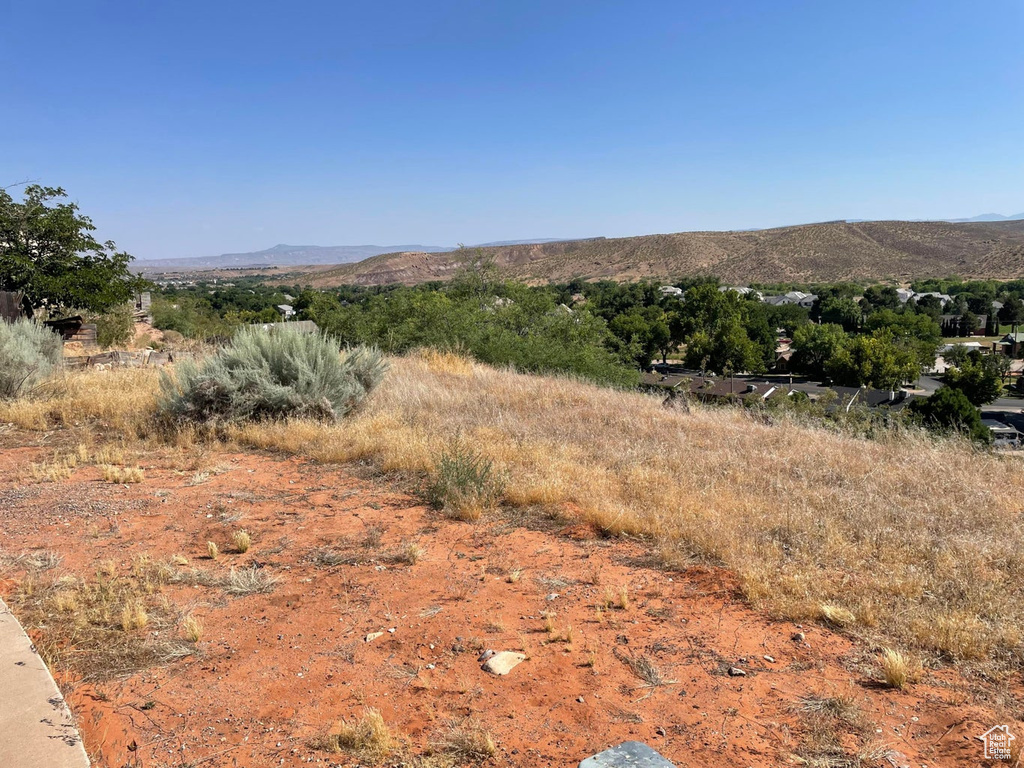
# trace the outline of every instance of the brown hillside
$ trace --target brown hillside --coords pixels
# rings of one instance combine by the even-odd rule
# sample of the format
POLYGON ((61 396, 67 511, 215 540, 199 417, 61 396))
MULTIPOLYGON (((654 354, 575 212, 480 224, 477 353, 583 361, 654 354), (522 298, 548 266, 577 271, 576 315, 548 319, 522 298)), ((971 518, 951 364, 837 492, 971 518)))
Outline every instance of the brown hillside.
POLYGON ((1010 279, 1024 276, 1024 221, 989 223, 965 223, 878 221, 858 223, 833 222, 748 232, 691 232, 610 239, 597 239, 484 248, 466 252, 388 254, 318 273, 311 282, 319 288, 342 284, 376 285, 394 283, 414 284, 449 278, 470 255, 489 254, 507 276, 533 282, 562 281, 574 278, 627 280, 713 275, 727 282, 798 282, 949 277, 1010 279))

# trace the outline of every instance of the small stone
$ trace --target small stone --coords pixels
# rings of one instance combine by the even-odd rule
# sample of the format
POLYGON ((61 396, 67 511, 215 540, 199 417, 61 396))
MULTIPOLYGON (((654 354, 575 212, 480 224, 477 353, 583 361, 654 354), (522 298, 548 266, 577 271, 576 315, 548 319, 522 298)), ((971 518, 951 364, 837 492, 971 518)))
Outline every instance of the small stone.
POLYGON ((483 664, 482 669, 489 673, 497 675, 506 675, 516 666, 526 659, 525 654, 508 651, 503 651, 496 654, 490 658, 483 664))
POLYGON ((764 655, 763 658, 766 661, 770 663, 775 663, 775 658, 772 656, 768 655, 764 655))
POLYGON ((547 595, 545 599, 548 601, 552 601, 556 600, 559 596, 559 594, 557 593, 551 593, 547 595))
POLYGON ((666 730, 662 727, 660 726, 655 729, 656 733, 660 736, 666 736, 666 730))
POLYGON ((367 634, 364 639, 364 642, 368 643, 382 636, 385 633, 377 631, 379 632, 372 632, 367 634))
POLYGON ((580 696, 575 700, 579 703, 584 703, 584 697, 582 696, 580 696))
POLYGON ((491 658, 496 653, 492 650, 488 649, 481 653, 478 657, 478 662, 483 662, 491 658))
POLYGON ((792 640, 795 642, 800 643, 804 642, 805 638, 805 634, 802 632, 797 632, 792 635, 792 640))
POLYGON ((435 664, 431 663, 426 665, 426 669, 431 669, 429 670, 435 669, 435 664))
POLYGON ((743 670, 739 668, 735 667, 731 667, 728 671, 728 675, 736 677, 741 677, 746 676, 747 673, 743 670))
POLYGON ((396 632, 396 628, 390 628, 386 631, 389 633, 393 634, 396 632))

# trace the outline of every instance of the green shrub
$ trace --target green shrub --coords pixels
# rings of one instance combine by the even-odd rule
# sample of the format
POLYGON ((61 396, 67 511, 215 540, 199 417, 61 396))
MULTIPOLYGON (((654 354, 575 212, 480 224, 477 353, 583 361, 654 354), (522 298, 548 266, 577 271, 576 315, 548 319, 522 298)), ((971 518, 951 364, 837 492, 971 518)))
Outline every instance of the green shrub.
POLYGON ((61 337, 44 326, 24 319, 11 323, 0 320, 0 399, 13 399, 29 391, 49 375, 62 361, 62 342, 61 337))
POLYGON ((981 412, 960 389, 944 385, 927 398, 912 401, 908 409, 910 414, 926 427, 935 431, 965 435, 975 441, 986 444, 991 442, 991 432, 982 422, 981 412))
POLYGON ((135 325, 132 308, 128 305, 123 305, 104 313, 82 313, 86 323, 95 323, 97 327, 97 343, 104 348, 126 345, 134 339, 135 325))
POLYGON ((258 328, 247 328, 240 331, 229 345, 198 364, 187 362, 179 364, 173 374, 164 374, 161 379, 160 411, 175 422, 209 423, 254 421, 298 417, 334 421, 352 410, 380 383, 388 366, 379 351, 357 347, 342 357, 336 344, 323 335, 303 334, 284 328, 268 332, 258 328))
POLYGON ((459 446, 443 452, 438 462, 433 479, 427 489, 427 499, 434 508, 442 510, 451 517, 466 521, 478 519, 484 510, 494 505, 499 499, 503 489, 503 483, 494 470, 492 462, 476 452, 459 446))

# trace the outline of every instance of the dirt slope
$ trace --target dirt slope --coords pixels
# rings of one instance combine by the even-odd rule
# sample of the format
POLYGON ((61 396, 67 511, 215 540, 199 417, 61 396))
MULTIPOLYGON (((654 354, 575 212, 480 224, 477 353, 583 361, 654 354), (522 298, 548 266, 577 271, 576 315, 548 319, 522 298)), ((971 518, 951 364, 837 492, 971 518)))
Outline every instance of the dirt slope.
MULTIPOLYGON (((64 557, 57 570, 36 577, 87 576, 100 568, 130 570, 133 558, 187 556, 193 566, 220 572, 255 564, 280 580, 275 592, 233 598, 203 586, 163 588, 170 600, 202 621, 204 633, 194 655, 119 679, 72 687, 70 698, 96 766, 177 766, 358 765, 359 758, 318 752, 310 741, 334 723, 376 707, 413 754, 422 754, 468 717, 492 732, 498 751, 486 764, 508 766, 574 765, 583 757, 626 739, 645 740, 680 766, 766 766, 829 758, 837 766, 864 754, 867 765, 955 766, 981 763, 977 736, 1004 715, 970 701, 970 684, 948 669, 902 693, 874 685, 875 653, 826 630, 767 620, 738 601, 735 581, 725 572, 701 567, 675 573, 647 566, 643 547, 599 538, 585 526, 522 527, 516 519, 495 517, 473 524, 445 521, 410 497, 343 469, 258 454, 218 453, 187 457, 166 450, 146 456, 146 481, 130 486, 101 483, 96 468, 82 467, 62 482, 27 482, 28 467, 50 451, 10 432, 0 436, 0 530, 8 552, 46 548, 64 557), (530 658, 504 678, 483 673, 476 657, 484 649, 524 651, 530 658), (206 541, 216 541, 226 553, 231 533, 243 527, 253 535, 249 552, 206 559, 206 541), (804 710, 820 701, 845 701, 842 721, 825 722, 804 710), (664 684, 651 686, 630 668, 640 658, 655 664, 664 684), (396 563, 387 555, 412 541, 425 551, 416 563, 396 563), (328 568, 316 565, 314 554, 326 546, 349 561, 328 568), (629 606, 596 611, 607 592, 618 596, 625 588, 629 606)), ((0 575, 0 591, 13 592, 17 583, 0 575)))
POLYGON ((727 282, 824 281, 938 277, 993 278, 1003 279, 1024 276, 1024 221, 981 223, 879 221, 856 223, 835 222, 748 232, 689 232, 614 239, 597 239, 474 249, 470 252, 386 254, 331 270, 316 272, 311 282, 319 288, 342 284, 377 285, 393 283, 413 284, 449 278, 467 258, 479 254, 489 255, 507 276, 536 282, 563 281, 574 278, 632 280, 649 277, 664 278, 711 274, 727 282))

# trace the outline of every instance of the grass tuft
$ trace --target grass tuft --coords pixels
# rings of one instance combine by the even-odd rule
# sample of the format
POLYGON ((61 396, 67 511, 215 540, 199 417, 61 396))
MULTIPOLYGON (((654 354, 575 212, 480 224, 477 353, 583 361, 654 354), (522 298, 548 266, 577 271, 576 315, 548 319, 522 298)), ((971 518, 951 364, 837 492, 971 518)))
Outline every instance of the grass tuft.
POLYGON ((109 483, 120 484, 134 484, 143 482, 144 478, 144 471, 138 467, 127 467, 108 464, 105 464, 100 467, 104 481, 109 483))
POLYGON ((856 616, 850 611, 840 606, 833 604, 827 603, 820 606, 820 618, 827 623, 837 627, 847 627, 853 625, 856 621, 856 616))
POLYGON ((243 554, 247 552, 251 545, 251 538, 249 533, 245 530, 240 530, 233 533, 232 538, 232 543, 234 551, 239 554, 243 554))
POLYGON ((187 640, 192 643, 197 643, 201 640, 204 628, 200 620, 192 615, 187 615, 182 622, 182 630, 187 640))
POLYGON ((378 763, 397 751, 401 745, 384 720, 379 710, 368 707, 358 720, 342 721, 329 733, 315 741, 313 747, 334 753, 347 752, 356 756, 362 761, 378 763))
POLYGON ((238 569, 232 568, 229 574, 223 581, 223 590, 232 595, 241 596, 259 593, 271 593, 278 582, 278 578, 254 566, 254 567, 238 569))
POLYGON ((480 722, 474 719, 449 722, 447 729, 440 737, 431 743, 431 750, 455 758, 458 763, 463 764, 467 762, 482 762, 496 755, 497 748, 492 735, 484 727, 480 722))
POLYGON ((883 648, 880 657, 880 662, 884 679, 887 685, 898 690, 904 689, 909 683, 916 682, 920 675, 920 665, 902 652, 889 648, 883 648))
POLYGON ((427 490, 427 497, 431 505, 453 518, 464 521, 474 521, 480 518, 484 511, 493 507, 501 496, 502 484, 495 473, 493 463, 481 454, 461 446, 457 446, 443 451, 434 472, 434 478, 427 490))

